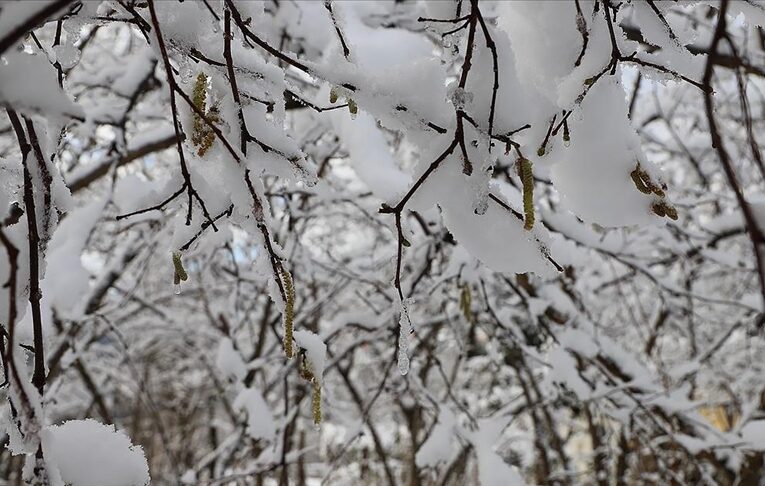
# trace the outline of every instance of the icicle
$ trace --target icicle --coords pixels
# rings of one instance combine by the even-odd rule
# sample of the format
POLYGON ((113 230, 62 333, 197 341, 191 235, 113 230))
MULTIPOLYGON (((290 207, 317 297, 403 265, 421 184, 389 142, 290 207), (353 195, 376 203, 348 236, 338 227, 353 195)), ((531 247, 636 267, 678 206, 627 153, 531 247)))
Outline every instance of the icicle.
POLYGON ((399 324, 398 355, 398 368, 402 376, 404 376, 408 373, 410 365, 410 360, 408 355, 409 341, 409 335, 412 330, 407 308, 406 304, 402 302, 401 306, 399 324))
POLYGON ((181 287, 180 283, 176 283, 174 286, 174 291, 175 295, 180 295, 181 293, 181 287))

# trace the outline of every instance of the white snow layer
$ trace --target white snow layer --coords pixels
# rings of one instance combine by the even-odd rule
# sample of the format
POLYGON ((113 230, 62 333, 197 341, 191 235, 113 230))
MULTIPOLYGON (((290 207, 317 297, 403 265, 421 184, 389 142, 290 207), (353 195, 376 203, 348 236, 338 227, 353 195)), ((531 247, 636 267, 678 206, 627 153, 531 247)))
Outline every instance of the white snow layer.
POLYGON ((129 437, 121 431, 116 431, 113 425, 106 425, 91 419, 68 421, 58 426, 51 426, 45 429, 42 436, 44 452, 53 484, 69 484, 73 486, 140 486, 148 484, 150 480, 148 465, 141 447, 132 445, 129 437))

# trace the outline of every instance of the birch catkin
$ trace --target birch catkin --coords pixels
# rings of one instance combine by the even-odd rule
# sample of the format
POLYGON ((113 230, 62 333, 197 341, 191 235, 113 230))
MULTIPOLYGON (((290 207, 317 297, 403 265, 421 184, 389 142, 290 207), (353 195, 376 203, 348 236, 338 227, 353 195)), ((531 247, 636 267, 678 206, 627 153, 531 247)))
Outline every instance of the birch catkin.
POLYGON ((518 161, 518 168, 523 188, 524 223, 524 229, 528 231, 532 229, 535 221, 535 218, 533 202, 533 178, 532 165, 531 161, 521 156, 518 161))
POLYGON ((315 425, 319 425, 322 420, 321 397, 321 385, 319 381, 315 376, 312 381, 313 385, 312 404, 312 412, 313 420, 315 425))
POLYGON ((186 281, 188 279, 188 275, 183 265, 181 258, 181 254, 178 252, 172 252, 172 260, 174 268, 174 284, 177 285, 182 281, 186 281))
MULTIPOLYGON (((212 145, 215 139, 215 135, 201 115, 195 111, 193 115, 193 121, 192 144, 198 148, 198 155, 203 156, 209 149, 212 145)), ((218 117, 214 109, 210 109, 208 113, 206 102, 206 92, 208 77, 203 73, 199 73, 195 82, 192 95, 192 101, 194 105, 200 112, 205 114, 210 121, 217 122, 218 117)))
POLYGON ((294 288, 292 279, 290 273, 280 264, 279 269, 285 294, 284 330, 284 348, 286 357, 290 359, 294 356, 293 340, 294 318, 294 288))
POLYGON ((475 317, 472 311, 472 297, 470 287, 469 285, 465 284, 462 288, 460 295, 460 308, 465 318, 469 323, 474 324, 475 317))
POLYGON ((300 352, 301 362, 299 373, 301 378, 308 381, 312 384, 312 416, 315 425, 319 425, 322 419, 321 396, 321 380, 315 375, 304 350, 300 352))

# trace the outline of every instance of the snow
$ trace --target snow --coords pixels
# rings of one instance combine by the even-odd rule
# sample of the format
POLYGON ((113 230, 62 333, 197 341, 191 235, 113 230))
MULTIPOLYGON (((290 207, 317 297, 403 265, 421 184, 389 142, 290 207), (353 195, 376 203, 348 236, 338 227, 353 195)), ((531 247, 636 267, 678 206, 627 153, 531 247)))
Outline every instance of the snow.
POLYGON ((57 84, 55 69, 50 65, 46 56, 42 54, 30 54, 22 52, 6 52, 0 60, 0 102, 11 104, 18 109, 33 112, 39 111, 48 114, 63 114, 83 117, 85 112, 70 100, 57 84), (35 83, 30 83, 29 79, 34 79, 35 83))
POLYGON ((378 198, 387 201, 404 192, 410 183, 410 177, 398 167, 383 135, 376 125, 374 118, 367 113, 361 112, 353 121, 345 110, 334 110, 331 115, 333 125, 345 142, 345 146, 353 162, 354 169, 362 181, 378 198))
MULTIPOLYGON (((555 273, 554 268, 544 258, 542 248, 545 244, 546 236, 543 230, 531 232, 524 230, 522 221, 495 202, 489 202, 484 214, 476 214, 473 208, 475 194, 471 187, 465 183, 455 157, 451 157, 444 162, 441 168, 432 174, 424 184, 423 194, 414 198, 413 207, 423 210, 437 203, 441 208, 444 222, 459 243, 465 247, 469 253, 493 270, 498 272, 517 273, 532 272, 542 275, 550 275, 555 273), (513 251, 507 251, 511 243, 513 251)), ((490 186, 489 191, 495 193, 499 191, 490 186)))
POLYGON ((43 451, 47 462, 59 472, 61 480, 73 486, 141 486, 149 484, 150 479, 148 467, 142 448, 131 444, 130 438, 123 432, 115 430, 114 425, 106 425, 91 419, 68 421, 60 425, 47 427, 43 433, 43 451))
POLYGON ((320 336, 308 330, 296 330, 293 335, 294 339, 298 346, 306 351, 306 356, 311 365, 313 374, 315 378, 321 381, 324 372, 326 360, 326 345, 320 336))
POLYGON ((227 337, 223 337, 219 343, 216 358, 216 367, 229 379, 235 381, 239 381, 243 380, 247 373, 247 368, 245 363, 238 351, 235 348, 231 339, 227 337))
POLYGON ((582 103, 581 112, 570 117, 571 147, 553 153, 552 182, 569 209, 584 220, 606 226, 623 226, 653 223, 660 220, 651 213, 652 197, 638 191, 630 177, 638 161, 643 169, 650 166, 641 152, 639 140, 627 117, 627 108, 624 92, 617 80, 609 78, 599 81, 582 103))
POLYGON ((509 418, 505 417, 501 417, 482 420, 479 424, 478 429, 470 434, 469 438, 474 447, 478 462, 479 481, 481 486, 523 486, 525 482, 516 469, 505 462, 494 450, 494 445, 500 437, 509 418))
POLYGON ((749 443, 753 448, 760 449, 765 448, 765 420, 754 420, 747 423, 740 429, 740 433, 743 440, 749 443))
POLYGON ((75 310, 76 306, 88 289, 90 276, 83 266, 80 256, 95 225, 101 217, 106 201, 102 199, 96 199, 89 204, 70 213, 61 223, 55 232, 49 245, 46 275, 42 284, 44 297, 51 301, 51 305, 60 313, 66 314, 71 311, 75 310))
POLYGON ((455 415, 448 409, 444 407, 440 409, 437 423, 426 440, 420 447, 417 452, 415 457, 415 461, 418 467, 434 467, 441 463, 449 460, 454 450, 453 431, 456 421, 455 415))
MULTIPOLYGON (((673 461, 693 452, 702 473, 714 462, 741 474, 746 455, 765 449, 761 406, 763 340, 755 336, 764 302, 745 219, 711 145, 701 90, 666 73, 632 61, 649 61, 698 79, 708 59, 703 53, 714 34, 716 2, 610 2, 513 1, 357 1, 155 2, 160 29, 142 1, 131 12, 118 2, 85 2, 63 18, 60 39, 54 41, 60 11, 0 56, 0 104, 32 117, 52 180, 50 225, 41 220, 42 336, 35 335, 27 219, 5 222, 12 203, 24 207, 20 151, 12 127, 0 131, 0 231, 19 252, 13 269, 0 245, 0 319, 17 373, 0 390, 0 428, 7 435, 6 454, 24 455, 24 473, 33 476, 37 446, 42 442, 50 485, 147 485, 151 462, 155 482, 222 484, 303 460, 308 483, 352 483, 365 470, 383 472, 373 447, 420 467, 425 483, 450 471, 454 482, 501 486, 546 481, 611 482, 622 432, 635 459, 646 444, 664 461, 666 441, 674 439, 673 461), (218 141, 200 156, 192 144, 193 112, 178 98, 186 164, 181 166, 174 146, 134 157, 176 137, 169 105, 170 88, 156 40, 163 33, 178 87, 188 94, 199 72, 207 75, 206 101, 218 110, 217 126, 233 149, 218 141), (293 338, 306 362, 285 359, 277 314, 284 311, 285 269, 294 277, 296 328, 293 338), (258 39, 245 39, 236 21, 232 27, 231 52, 241 104, 235 102, 224 46, 224 12, 237 12, 258 39), (88 418, 47 427, 47 423, 92 414, 111 415, 153 454, 160 419, 163 450, 150 459, 121 431, 88 418), (583 405, 603 427, 604 468, 595 472, 583 405), (698 410, 715 402, 734 412, 730 430, 715 431, 698 410), (181 251, 192 280, 182 295, 172 295, 172 253, 181 251), (35 355, 50 367, 43 397, 31 383, 35 355), (676 204, 683 216, 670 223, 651 212, 656 201, 676 204), (332 407, 319 431, 305 412, 311 387, 315 423, 324 402, 332 407), (286 89, 322 108, 349 104, 333 111, 285 104, 286 89), (641 192, 633 176, 637 167, 664 190, 641 192), (518 160, 532 166, 534 195, 524 187, 518 160), (151 207, 176 195, 163 209, 115 220, 116 215, 151 207), (476 27, 469 73, 463 67, 471 27, 476 27), (251 136, 274 149, 241 140, 240 112, 251 136), (486 23, 471 24, 468 9, 477 4, 486 23), (209 230, 201 206, 214 216, 232 208, 209 230), (538 447, 552 450, 544 479, 538 447), (312 368, 312 384, 303 383, 302 364, 312 368), (59 89, 54 61, 67 70, 59 89), (30 346, 41 336, 45 356, 30 346), (610 73, 613 47, 622 55, 610 73), (458 304, 470 289, 469 310, 458 304), (177 408, 184 419, 164 421, 177 408), (650 46, 628 39, 636 31, 650 46), (398 235, 408 241, 398 256, 398 235), (66 170, 71 196, 58 170, 66 170), (342 54, 340 36, 351 52, 342 54)), ((736 74, 742 75, 757 134, 763 117, 758 70, 764 55, 757 29, 765 15, 758 3, 733 2, 714 77, 715 111, 740 187, 758 222, 765 224, 762 179, 743 123, 736 74), (731 71, 732 43, 751 66, 731 71)), ((46 3, 0 2, 0 38, 46 3)), ((47 197, 34 152, 29 157, 36 203, 47 197)))
POLYGON ((139 87, 139 85, 153 70, 156 64, 155 60, 150 49, 144 49, 126 60, 125 70, 123 75, 116 80, 113 85, 114 91, 124 96, 132 96, 139 87))
POLYGON ((571 71, 582 44, 581 36, 577 30, 575 20, 575 7, 573 2, 545 1, 532 0, 528 1, 498 2, 499 25, 510 38, 519 76, 524 85, 542 93, 551 101, 557 101, 557 87, 559 80, 571 71), (555 31, 555 35, 548 34, 555 31))
POLYGON ((249 436, 254 439, 258 439, 273 440, 276 433, 276 427, 270 410, 260 391, 253 388, 244 388, 239 392, 232 405, 235 410, 245 410, 247 417, 247 431, 249 436))

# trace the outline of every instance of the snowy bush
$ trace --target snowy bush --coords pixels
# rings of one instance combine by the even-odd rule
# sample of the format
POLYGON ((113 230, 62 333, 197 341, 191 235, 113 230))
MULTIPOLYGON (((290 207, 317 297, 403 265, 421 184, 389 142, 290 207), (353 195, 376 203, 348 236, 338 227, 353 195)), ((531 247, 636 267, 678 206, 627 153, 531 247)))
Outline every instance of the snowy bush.
POLYGON ((533 1, 449 0, 9 0, 0 2, 0 445, 0 482, 56 485, 233 484, 752 484, 765 475, 765 344, 765 155, 760 145, 765 121, 765 4, 757 0, 609 0, 533 1))

